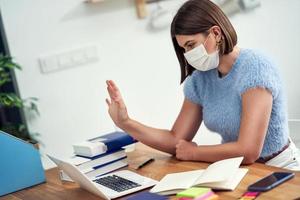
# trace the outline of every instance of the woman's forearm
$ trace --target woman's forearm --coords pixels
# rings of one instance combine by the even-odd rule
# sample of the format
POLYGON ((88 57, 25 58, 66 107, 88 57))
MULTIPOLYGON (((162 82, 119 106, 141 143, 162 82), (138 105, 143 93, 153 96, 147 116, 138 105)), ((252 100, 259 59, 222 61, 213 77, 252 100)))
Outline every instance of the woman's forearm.
POLYGON ((243 164, 250 164, 254 162, 258 159, 258 155, 253 154, 251 150, 244 148, 243 145, 237 142, 232 142, 228 143, 215 145, 201 145, 197 147, 193 153, 193 160, 197 161, 214 162, 216 161, 234 157, 242 156, 244 157, 243 164))
POLYGON ((176 149, 176 145, 177 141, 175 136, 173 132, 169 130, 160 129, 149 127, 131 119, 129 119, 126 123, 119 127, 128 133, 137 140, 155 149, 175 155, 176 149))

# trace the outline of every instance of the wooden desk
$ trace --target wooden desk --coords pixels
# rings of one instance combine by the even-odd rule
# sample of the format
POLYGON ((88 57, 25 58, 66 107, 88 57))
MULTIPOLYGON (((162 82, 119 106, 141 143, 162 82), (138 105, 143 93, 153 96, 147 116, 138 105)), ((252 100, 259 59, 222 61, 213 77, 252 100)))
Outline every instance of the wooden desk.
MULTIPOLYGON (((152 149, 141 144, 137 144, 135 151, 128 153, 129 169, 138 173, 154 179, 159 180, 165 175, 169 173, 179 172, 203 168, 205 168, 210 164, 198 162, 186 162, 180 161, 168 155, 152 149), (155 161, 139 170, 134 170, 130 168, 130 164, 134 163, 140 156, 151 156, 155 158, 155 161)), ((47 183, 42 184, 37 186, 13 193, 0 198, 0 200, 37 200, 41 199, 45 200, 86 199, 91 200, 102 199, 78 187, 78 185, 74 183, 62 182, 58 179, 58 168, 54 168, 46 171, 47 183)), ((266 166, 262 164, 256 163, 249 166, 242 166, 249 169, 248 173, 234 191, 220 192, 215 192, 219 195, 220 199, 236 199, 242 195, 246 190, 248 185, 254 182, 258 179, 267 175, 275 171, 288 171, 278 168, 266 166)), ((294 178, 271 190, 260 195, 257 199, 284 199, 284 200, 300 198, 300 173, 296 172, 294 178)), ((126 199, 129 195, 119 199, 126 199)), ((173 195, 170 199, 176 199, 173 195)))

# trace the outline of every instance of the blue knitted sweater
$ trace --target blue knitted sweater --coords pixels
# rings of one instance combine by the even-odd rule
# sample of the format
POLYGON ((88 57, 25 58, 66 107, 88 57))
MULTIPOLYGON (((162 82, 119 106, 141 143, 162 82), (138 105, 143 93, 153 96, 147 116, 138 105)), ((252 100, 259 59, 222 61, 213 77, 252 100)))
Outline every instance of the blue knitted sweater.
POLYGON ((253 50, 247 49, 241 49, 239 55, 228 74, 220 79, 217 69, 214 69, 204 72, 196 70, 186 79, 184 86, 184 92, 185 98, 193 102, 202 106, 203 110, 203 121, 208 129, 221 135, 222 139, 222 143, 237 141, 239 133, 241 118, 242 103, 241 95, 249 89, 259 87, 268 89, 272 93, 273 101, 271 115, 267 132, 262 151, 260 156, 264 157, 278 151, 286 145, 289 137, 288 128, 286 101, 283 91, 282 82, 277 69, 273 63, 264 55, 253 50))

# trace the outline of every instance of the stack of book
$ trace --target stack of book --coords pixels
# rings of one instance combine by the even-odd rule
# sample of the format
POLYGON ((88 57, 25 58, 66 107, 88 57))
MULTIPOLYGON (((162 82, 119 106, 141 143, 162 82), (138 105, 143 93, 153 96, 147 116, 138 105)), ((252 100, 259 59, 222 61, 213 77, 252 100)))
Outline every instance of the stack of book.
MULTIPOLYGON (((111 172, 126 166, 128 165, 126 152, 125 151, 125 147, 136 142, 130 135, 124 132, 118 131, 119 132, 114 132, 76 144, 73 144, 74 156, 67 160, 74 165, 82 172, 88 177, 92 179, 94 178, 111 172)), ((67 181, 72 181, 61 169, 60 174, 60 179, 67 181)))

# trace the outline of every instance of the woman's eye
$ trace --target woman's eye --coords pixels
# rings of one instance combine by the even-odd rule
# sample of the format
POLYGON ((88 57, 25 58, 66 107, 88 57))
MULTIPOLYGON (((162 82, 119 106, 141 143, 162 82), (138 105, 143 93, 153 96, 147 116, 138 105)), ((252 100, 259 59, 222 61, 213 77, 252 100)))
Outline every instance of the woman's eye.
POLYGON ((193 49, 194 45, 195 44, 190 44, 188 45, 187 46, 188 51, 189 50, 193 49))
POLYGON ((192 47, 190 46, 186 46, 185 51, 186 52, 190 51, 191 49, 192 51, 192 47))

